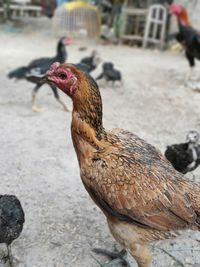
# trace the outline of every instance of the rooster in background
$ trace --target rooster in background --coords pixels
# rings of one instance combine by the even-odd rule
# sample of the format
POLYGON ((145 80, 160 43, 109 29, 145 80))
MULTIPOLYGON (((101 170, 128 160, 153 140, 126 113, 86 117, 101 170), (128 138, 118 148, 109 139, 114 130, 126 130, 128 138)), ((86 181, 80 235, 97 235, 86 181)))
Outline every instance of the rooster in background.
MULTIPOLYGON (((36 96, 39 90, 43 84, 42 81, 47 71, 53 62, 57 61, 61 63, 64 63, 67 59, 67 52, 65 46, 73 43, 72 39, 68 37, 67 38, 63 37, 58 41, 57 48, 57 53, 55 57, 49 58, 40 58, 32 61, 26 66, 20 67, 8 73, 8 78, 25 79, 37 85, 33 88, 32 97, 32 110, 38 112, 44 110, 42 109, 37 107, 36 104, 36 96)), ((63 107, 65 111, 70 111, 62 101, 59 96, 57 89, 54 85, 50 85, 51 88, 56 99, 63 107)))
POLYGON ((200 32, 199 32, 192 27, 189 21, 189 19, 187 11, 182 5, 176 4, 172 4, 170 7, 170 13, 176 16, 178 21, 179 31, 176 35, 176 38, 178 42, 182 45, 185 50, 185 55, 188 61, 191 68, 192 73, 195 66, 195 59, 196 59, 200 60, 200 32))
MULTIPOLYGON (((185 179, 183 175, 176 171, 167 159, 154 147, 135 135, 122 129, 114 129, 111 131, 106 131, 102 122, 102 102, 100 92, 97 84, 90 76, 69 64, 59 64, 58 62, 53 64, 47 74, 46 82, 52 83, 70 97, 73 102, 73 107, 71 128, 72 138, 79 164, 81 178, 85 188, 93 200, 106 216, 110 230, 114 237, 122 246, 128 250, 138 263, 138 267, 149 267, 151 262, 152 256, 150 247, 152 242, 174 237, 179 234, 181 230, 193 229, 194 230, 200 230, 200 184, 185 179)), ((128 259, 121 252, 120 257, 121 261, 129 266, 128 259)), ((116 258, 112 264, 107 264, 104 266, 115 266, 116 258)))
POLYGON ((187 135, 185 143, 170 145, 172 146, 168 146, 165 152, 165 156, 171 163, 176 170, 184 174, 186 174, 186 173, 194 170, 199 166, 200 162, 200 150, 199 139, 200 137, 198 132, 196 131, 190 131, 187 135))

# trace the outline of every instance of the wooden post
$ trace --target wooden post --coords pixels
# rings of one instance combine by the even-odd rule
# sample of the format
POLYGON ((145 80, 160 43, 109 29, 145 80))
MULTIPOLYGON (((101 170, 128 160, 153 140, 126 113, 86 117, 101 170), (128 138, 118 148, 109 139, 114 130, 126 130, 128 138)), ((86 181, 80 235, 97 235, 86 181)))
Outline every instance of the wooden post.
POLYGON ((10 19, 11 15, 10 10, 10 6, 11 0, 5 0, 5 8, 6 12, 5 10, 6 14, 5 17, 7 18, 5 19, 10 19))

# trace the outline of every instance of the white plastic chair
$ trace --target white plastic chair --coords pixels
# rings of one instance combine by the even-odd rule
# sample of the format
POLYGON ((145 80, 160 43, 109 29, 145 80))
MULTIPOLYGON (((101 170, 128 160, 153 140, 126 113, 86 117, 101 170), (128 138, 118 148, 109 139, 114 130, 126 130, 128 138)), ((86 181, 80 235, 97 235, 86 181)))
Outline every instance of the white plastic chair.
POLYGON ((162 5, 156 4, 158 5, 152 5, 149 9, 146 22, 144 38, 143 39, 143 48, 146 48, 149 42, 150 43, 151 43, 159 45, 160 49, 163 49, 165 36, 166 30, 167 16, 167 12, 166 8, 162 5))

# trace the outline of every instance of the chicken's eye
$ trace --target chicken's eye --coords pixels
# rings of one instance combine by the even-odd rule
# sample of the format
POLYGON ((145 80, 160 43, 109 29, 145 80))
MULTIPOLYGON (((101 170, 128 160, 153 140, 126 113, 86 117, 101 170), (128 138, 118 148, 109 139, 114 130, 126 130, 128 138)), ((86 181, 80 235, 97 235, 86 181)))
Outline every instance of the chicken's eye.
POLYGON ((65 80, 67 77, 68 76, 64 73, 61 73, 59 76, 60 79, 65 80))

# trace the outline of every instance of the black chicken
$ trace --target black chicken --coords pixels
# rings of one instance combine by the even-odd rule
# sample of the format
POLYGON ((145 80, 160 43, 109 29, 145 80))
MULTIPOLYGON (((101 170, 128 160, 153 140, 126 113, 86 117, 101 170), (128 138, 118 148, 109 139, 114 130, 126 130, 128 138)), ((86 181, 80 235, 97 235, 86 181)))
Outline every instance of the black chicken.
POLYGON ((122 82, 122 78, 121 73, 119 70, 114 69, 114 67, 113 63, 109 62, 105 62, 102 67, 103 68, 103 72, 95 79, 98 80, 99 80, 104 78, 107 82, 112 81, 113 83, 117 81, 122 82))
POLYGON ((171 163, 176 170, 184 174, 185 174, 196 169, 200 163, 200 145, 198 144, 199 140, 199 133, 195 131, 190 131, 187 135, 186 139, 186 143, 175 144, 167 147, 167 148, 165 152, 165 156, 171 163))
POLYGON ((177 41, 182 45, 185 50, 185 54, 190 66, 192 71, 195 64, 195 59, 196 59, 200 60, 200 33, 193 28, 190 24, 187 11, 184 7, 178 4, 172 4, 170 7, 170 12, 177 17, 178 21, 179 31, 175 36, 177 41))
POLYGON ((17 239, 22 231, 25 220, 24 212, 20 203, 16 196, 12 195, 0 195, 0 243, 5 243, 7 247, 8 254, 7 255, 4 259, 8 259, 11 266, 12 266, 13 262, 11 250, 11 243, 16 239, 17 239))
MULTIPOLYGON (((67 52, 65 46, 70 44, 74 42, 71 38, 67 38, 63 37, 58 41, 57 48, 57 53, 55 57, 49 58, 41 58, 31 61, 29 65, 22 67, 16 69, 8 73, 8 77, 11 78, 22 79, 26 79, 26 80, 36 84, 36 85, 33 90, 32 95, 32 110, 35 111, 42 111, 42 109, 38 108, 35 103, 36 101, 36 96, 38 91, 44 83, 42 81, 47 71, 53 62, 57 61, 63 64, 67 59, 67 52)), ((63 107, 65 111, 69 111, 65 104, 61 101, 56 87, 54 85, 50 85, 51 88, 56 99, 63 107)))

